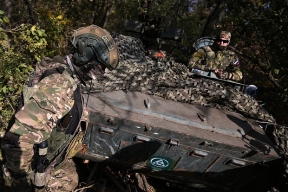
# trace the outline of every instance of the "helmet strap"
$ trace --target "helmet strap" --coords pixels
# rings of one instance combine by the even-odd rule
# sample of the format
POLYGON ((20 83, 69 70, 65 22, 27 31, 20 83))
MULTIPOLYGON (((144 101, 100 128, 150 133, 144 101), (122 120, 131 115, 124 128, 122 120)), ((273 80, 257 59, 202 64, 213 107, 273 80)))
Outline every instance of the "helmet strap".
POLYGON ((72 72, 73 70, 74 72, 74 69, 71 61, 69 55, 66 55, 66 59, 69 66, 72 72))
POLYGON ((74 68, 71 60, 69 56, 70 55, 66 55, 66 60, 72 72, 75 72, 78 77, 78 78, 83 85, 86 86, 86 83, 81 74, 82 73, 79 73, 78 69, 76 68, 78 67, 74 68))

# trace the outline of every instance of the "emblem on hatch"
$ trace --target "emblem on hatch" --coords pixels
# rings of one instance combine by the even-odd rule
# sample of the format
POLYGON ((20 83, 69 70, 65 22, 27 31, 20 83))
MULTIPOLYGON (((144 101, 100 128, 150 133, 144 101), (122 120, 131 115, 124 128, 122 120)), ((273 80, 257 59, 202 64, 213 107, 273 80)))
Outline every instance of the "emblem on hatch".
POLYGON ((152 158, 150 161, 151 165, 159 168, 165 168, 169 166, 169 162, 165 159, 161 158, 152 158))
POLYGON ((168 157, 158 156, 153 156, 149 159, 148 164, 148 166, 153 169, 156 170, 168 170, 172 168, 173 164, 174 161, 168 157))

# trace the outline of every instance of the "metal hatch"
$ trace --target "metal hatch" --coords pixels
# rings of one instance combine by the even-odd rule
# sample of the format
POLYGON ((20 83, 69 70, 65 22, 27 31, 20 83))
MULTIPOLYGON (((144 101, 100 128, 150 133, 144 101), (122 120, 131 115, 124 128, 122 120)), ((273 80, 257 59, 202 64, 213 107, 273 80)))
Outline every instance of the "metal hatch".
MULTIPOLYGON (((241 137, 249 132, 253 129, 252 125, 247 121, 239 114, 233 112, 225 111, 213 108, 201 106, 195 106, 187 103, 183 103, 167 100, 157 97, 136 92, 130 92, 126 93, 122 91, 113 91, 115 92, 104 93, 100 93, 96 96, 99 98, 107 105, 114 109, 121 109, 126 111, 126 112, 139 114, 176 123, 190 126, 208 131, 219 133, 225 135, 232 137, 241 137), (150 109, 145 106, 145 102, 149 102, 150 109)), ((94 106, 95 102, 88 102, 88 106, 93 109, 99 108, 99 106, 94 106)), ((179 132, 186 132, 187 130, 178 126, 179 132)), ((93 96, 90 95, 89 99, 93 99, 93 96)))

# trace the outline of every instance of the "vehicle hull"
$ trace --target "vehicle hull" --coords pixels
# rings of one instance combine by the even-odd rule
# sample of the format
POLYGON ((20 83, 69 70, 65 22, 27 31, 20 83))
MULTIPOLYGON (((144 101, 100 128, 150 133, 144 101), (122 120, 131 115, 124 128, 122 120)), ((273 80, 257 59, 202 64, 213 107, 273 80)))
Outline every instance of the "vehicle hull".
POLYGON ((86 149, 78 153, 77 157, 91 160, 97 162, 102 162, 151 176, 213 191, 242 191, 247 190, 253 186, 259 188, 267 189, 281 169, 281 158, 274 146, 265 133, 253 120, 245 118, 240 114, 223 110, 173 101, 151 95, 136 92, 112 91, 114 92, 84 95, 84 99, 90 112, 88 127, 83 140, 86 149))

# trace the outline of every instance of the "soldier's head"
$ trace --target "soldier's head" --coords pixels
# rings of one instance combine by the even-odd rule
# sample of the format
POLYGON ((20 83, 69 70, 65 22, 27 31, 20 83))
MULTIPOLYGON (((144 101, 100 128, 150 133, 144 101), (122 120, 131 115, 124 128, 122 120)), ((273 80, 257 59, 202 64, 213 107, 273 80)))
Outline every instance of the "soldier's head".
POLYGON ((99 63, 111 70, 117 66, 118 62, 118 49, 116 44, 110 33, 106 31, 106 30, 95 25, 90 25, 92 26, 84 27, 80 28, 74 31, 70 40, 74 48, 73 59, 75 66, 81 67, 93 63, 99 63))
POLYGON ((216 40, 217 44, 220 49, 224 49, 229 45, 231 37, 231 33, 227 31, 221 31, 219 35, 218 35, 216 40))

